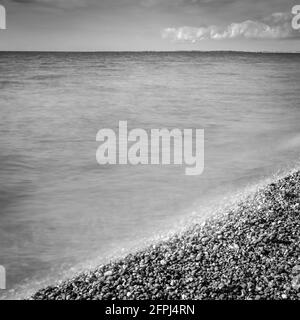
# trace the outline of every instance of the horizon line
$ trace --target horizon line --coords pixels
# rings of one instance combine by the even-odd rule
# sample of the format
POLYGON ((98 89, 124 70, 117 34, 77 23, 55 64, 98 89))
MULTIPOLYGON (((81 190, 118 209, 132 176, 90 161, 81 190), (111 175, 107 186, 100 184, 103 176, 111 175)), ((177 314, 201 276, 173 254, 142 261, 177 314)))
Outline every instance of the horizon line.
POLYGON ((75 50, 68 51, 66 50, 0 50, 0 53, 182 53, 186 52, 213 53, 211 52, 222 53, 226 52, 235 53, 256 53, 285 54, 299 54, 300 51, 275 51, 263 50, 259 51, 237 50, 85 50, 87 51, 75 50))

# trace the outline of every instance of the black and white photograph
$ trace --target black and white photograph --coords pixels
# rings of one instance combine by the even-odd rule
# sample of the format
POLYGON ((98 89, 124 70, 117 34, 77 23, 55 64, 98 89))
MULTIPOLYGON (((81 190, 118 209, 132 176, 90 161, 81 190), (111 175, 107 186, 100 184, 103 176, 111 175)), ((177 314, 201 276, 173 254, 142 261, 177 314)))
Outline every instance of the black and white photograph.
POLYGON ((119 319, 142 318, 151 315, 155 318, 198 317, 196 303, 207 301, 276 300, 300 300, 300 0, 0 0, 0 300, 26 300, 102 300, 104 308, 102 314, 106 319, 118 315, 119 319), (138 301, 149 301, 147 309, 141 307, 138 301))

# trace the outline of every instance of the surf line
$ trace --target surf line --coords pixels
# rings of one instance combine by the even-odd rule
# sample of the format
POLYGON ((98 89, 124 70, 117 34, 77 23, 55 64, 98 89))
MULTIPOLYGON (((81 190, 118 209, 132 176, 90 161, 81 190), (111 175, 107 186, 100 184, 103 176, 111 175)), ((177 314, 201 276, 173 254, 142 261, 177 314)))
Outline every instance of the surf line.
POLYGON ((106 128, 99 130, 96 136, 96 141, 101 143, 96 152, 96 159, 99 165, 125 165, 129 164, 134 165, 185 165, 185 175, 199 175, 203 173, 204 169, 204 129, 187 129, 181 130, 177 128, 170 130, 165 128, 161 129, 151 129, 149 135, 146 130, 139 128, 133 129, 128 132, 128 126, 127 121, 119 121, 118 133, 111 129, 106 128))

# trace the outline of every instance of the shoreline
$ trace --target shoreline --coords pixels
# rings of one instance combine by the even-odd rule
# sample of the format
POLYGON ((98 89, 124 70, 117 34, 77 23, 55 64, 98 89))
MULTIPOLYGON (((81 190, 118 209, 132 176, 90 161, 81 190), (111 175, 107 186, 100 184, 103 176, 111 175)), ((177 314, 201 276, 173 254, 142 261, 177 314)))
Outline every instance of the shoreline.
POLYGON ((257 299, 300 299, 300 171, 295 171, 257 191, 221 214, 208 219, 201 225, 197 224, 183 232, 159 243, 118 260, 113 261, 94 270, 82 273, 60 284, 39 290, 30 299, 42 300, 47 299, 66 300, 85 299, 172 299, 257 299))

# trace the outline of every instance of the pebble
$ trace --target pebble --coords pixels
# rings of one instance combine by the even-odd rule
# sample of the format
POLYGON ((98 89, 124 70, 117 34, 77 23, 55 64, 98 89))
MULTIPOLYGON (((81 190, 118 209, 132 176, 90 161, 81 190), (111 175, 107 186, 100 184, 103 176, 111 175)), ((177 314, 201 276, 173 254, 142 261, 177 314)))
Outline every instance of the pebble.
POLYGON ((67 299, 169 299, 173 300, 184 299, 243 299, 247 300, 272 299, 300 299, 300 208, 299 204, 300 192, 300 172, 294 172, 245 197, 224 212, 216 215, 199 225, 195 225, 179 234, 175 235, 167 240, 156 244, 116 261, 111 262, 92 271, 80 274, 74 278, 38 291, 30 299, 44 300, 67 299))
POLYGON ((108 272, 107 270, 104 274, 105 278, 106 277, 112 276, 113 273, 110 269, 108 272))
POLYGON ((300 289, 300 274, 295 276, 294 276, 291 283, 293 289, 297 291, 300 289))

